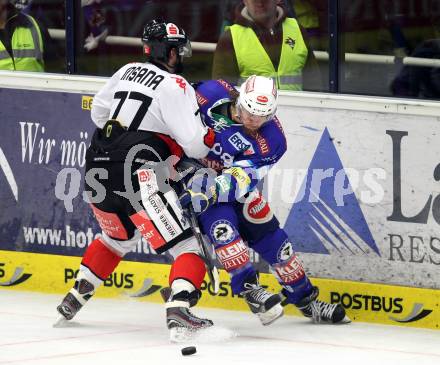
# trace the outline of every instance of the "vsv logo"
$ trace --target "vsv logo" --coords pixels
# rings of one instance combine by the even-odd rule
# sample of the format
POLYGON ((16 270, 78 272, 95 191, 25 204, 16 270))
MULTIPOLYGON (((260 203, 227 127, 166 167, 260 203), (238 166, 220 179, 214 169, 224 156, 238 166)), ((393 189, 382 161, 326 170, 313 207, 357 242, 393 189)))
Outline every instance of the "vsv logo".
MULTIPOLYGON (((341 197, 336 198, 335 174, 319 179, 317 184, 314 176, 317 172, 338 171, 344 171, 344 168, 328 131, 326 127, 317 147, 298 195, 303 199, 295 201, 286 221, 284 228, 294 246, 295 251, 302 252, 328 254, 381 255, 370 231, 353 190, 343 196, 343 204, 337 204, 341 197)), ((347 188, 351 188, 349 178, 345 175, 347 188)))

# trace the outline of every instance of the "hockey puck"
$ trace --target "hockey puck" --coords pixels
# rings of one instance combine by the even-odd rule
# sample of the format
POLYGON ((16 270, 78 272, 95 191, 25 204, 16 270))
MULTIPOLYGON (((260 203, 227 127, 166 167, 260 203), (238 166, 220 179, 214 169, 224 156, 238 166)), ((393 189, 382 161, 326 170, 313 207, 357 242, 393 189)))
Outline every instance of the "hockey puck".
POLYGON ((191 355, 196 353, 196 347, 194 346, 190 346, 188 347, 182 348, 181 351, 182 355, 186 356, 191 355))

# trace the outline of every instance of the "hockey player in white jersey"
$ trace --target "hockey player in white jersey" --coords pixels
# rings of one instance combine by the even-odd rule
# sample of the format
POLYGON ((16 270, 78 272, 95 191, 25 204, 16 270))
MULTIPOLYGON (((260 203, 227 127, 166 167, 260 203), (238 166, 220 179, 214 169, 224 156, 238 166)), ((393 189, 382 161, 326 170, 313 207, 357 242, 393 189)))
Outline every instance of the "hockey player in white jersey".
POLYGON ((84 254, 74 286, 57 308, 62 320, 71 320, 102 283, 115 269, 125 254, 132 251, 142 235, 157 253, 168 251, 174 259, 169 276, 169 282, 172 292, 167 304, 167 325, 170 330, 190 329, 195 330, 213 325, 210 320, 198 318, 189 311, 189 307, 197 303, 200 296, 200 287, 206 272, 200 249, 189 225, 183 217, 177 202, 177 196, 171 186, 162 182, 170 172, 164 166, 175 164, 183 154, 196 158, 206 157, 214 139, 214 132, 201 121, 194 89, 183 77, 177 75, 182 69, 182 58, 191 55, 190 43, 184 31, 174 24, 152 21, 145 26, 142 38, 144 52, 147 58, 146 63, 131 63, 124 66, 114 74, 94 97, 91 116, 97 127, 86 155, 86 175, 85 188, 92 200, 91 207, 102 230, 102 236, 91 243, 84 254), (104 186, 106 194, 103 199, 94 201, 99 185, 104 186))

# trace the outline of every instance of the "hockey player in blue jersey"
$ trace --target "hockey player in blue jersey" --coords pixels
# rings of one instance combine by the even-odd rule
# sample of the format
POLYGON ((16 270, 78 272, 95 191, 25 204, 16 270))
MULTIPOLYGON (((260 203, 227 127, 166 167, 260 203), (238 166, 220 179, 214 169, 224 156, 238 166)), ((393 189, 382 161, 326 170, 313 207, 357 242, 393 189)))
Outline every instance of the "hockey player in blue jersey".
POLYGON ((280 228, 279 223, 264 198, 258 190, 257 185, 286 151, 286 139, 281 125, 275 114, 277 106, 277 89, 272 79, 260 76, 251 76, 242 85, 239 92, 230 84, 222 80, 210 80, 196 85, 196 94, 202 115, 206 124, 216 131, 215 142, 207 157, 202 160, 203 165, 217 172, 214 176, 205 169, 199 170, 189 182, 187 188, 180 197, 181 205, 185 207, 192 203, 194 210, 199 214, 199 222, 205 234, 213 244, 219 260, 231 278, 231 286, 233 293, 243 295, 252 312, 258 315, 263 325, 269 325, 283 314, 282 304, 293 304, 307 317, 311 318, 316 322, 339 323, 349 322, 344 309, 340 304, 330 304, 317 299, 319 293, 318 288, 312 285, 284 230, 280 228), (270 265, 270 270, 283 288, 281 295, 270 293, 258 284, 258 276, 249 259, 249 250, 245 242, 270 265))

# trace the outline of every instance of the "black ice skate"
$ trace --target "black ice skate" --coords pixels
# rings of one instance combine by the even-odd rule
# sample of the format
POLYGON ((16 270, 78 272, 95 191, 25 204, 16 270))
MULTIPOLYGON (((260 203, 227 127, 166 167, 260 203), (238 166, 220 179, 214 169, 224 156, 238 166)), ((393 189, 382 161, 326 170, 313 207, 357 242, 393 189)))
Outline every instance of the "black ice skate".
POLYGON ((53 327, 59 327, 63 325, 67 319, 67 321, 72 319, 87 301, 91 298, 94 293, 94 286, 90 282, 85 279, 79 279, 81 280, 76 280, 74 286, 64 298, 59 306, 57 306, 57 310, 61 316, 55 323, 53 327))
POLYGON ((172 342, 184 342, 194 337, 194 334, 200 330, 213 326, 213 322, 208 319, 203 319, 196 316, 189 310, 192 295, 186 291, 182 291, 169 298, 165 305, 166 307, 166 322, 167 326, 170 331, 170 338, 172 342))
POLYGON ((295 304, 305 317, 310 318, 316 323, 342 324, 346 323, 350 323, 351 321, 346 315, 345 310, 341 304, 332 304, 321 301, 317 299, 319 294, 319 290, 317 287, 313 287, 313 290, 311 294, 302 299, 299 303, 295 304))
POLYGON ((259 285, 257 276, 248 281, 244 284, 245 290, 240 293, 246 301, 252 312, 258 316, 263 325, 268 325, 272 323, 277 319, 281 317, 284 313, 283 309, 280 303, 281 299, 279 295, 266 291, 263 287, 259 285))

